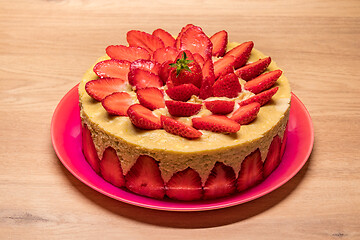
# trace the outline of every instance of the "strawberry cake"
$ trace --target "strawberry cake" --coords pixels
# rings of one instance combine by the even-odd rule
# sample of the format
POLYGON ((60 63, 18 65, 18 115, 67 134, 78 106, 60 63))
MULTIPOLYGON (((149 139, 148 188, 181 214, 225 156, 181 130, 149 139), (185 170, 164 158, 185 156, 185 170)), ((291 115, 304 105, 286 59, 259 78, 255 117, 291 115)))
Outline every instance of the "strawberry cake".
POLYGON ((79 85, 79 98, 82 127, 82 143, 84 156, 95 172, 111 184, 137 194, 158 199, 170 199, 186 201, 221 198, 244 191, 258 184, 270 175, 280 163, 285 148, 286 138, 286 128, 289 116, 291 92, 288 81, 271 58, 256 50, 252 41, 242 43, 228 42, 228 35, 225 30, 219 31, 210 37, 199 27, 188 23, 175 38, 162 28, 150 33, 134 30, 127 32, 127 45, 111 45, 106 48, 106 55, 98 60, 94 67, 88 70, 79 85))

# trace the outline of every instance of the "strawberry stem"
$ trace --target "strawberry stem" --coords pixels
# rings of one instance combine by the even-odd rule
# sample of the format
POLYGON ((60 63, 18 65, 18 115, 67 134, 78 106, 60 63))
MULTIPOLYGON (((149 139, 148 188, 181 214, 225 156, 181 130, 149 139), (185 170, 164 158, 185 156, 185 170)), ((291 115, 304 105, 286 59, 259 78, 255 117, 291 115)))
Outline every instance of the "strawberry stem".
POLYGON ((185 52, 184 50, 182 58, 178 59, 177 59, 176 63, 169 64, 171 67, 176 68, 176 76, 178 77, 180 73, 183 69, 187 71, 191 72, 191 71, 188 65, 192 62, 194 61, 192 60, 188 60, 185 52))

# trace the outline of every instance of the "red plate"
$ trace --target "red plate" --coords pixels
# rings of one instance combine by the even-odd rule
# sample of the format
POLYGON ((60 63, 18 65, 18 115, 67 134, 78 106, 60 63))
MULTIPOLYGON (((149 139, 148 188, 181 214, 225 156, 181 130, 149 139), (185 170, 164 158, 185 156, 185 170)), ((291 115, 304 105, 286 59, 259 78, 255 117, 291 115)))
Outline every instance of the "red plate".
POLYGON ((286 149, 282 161, 276 170, 264 181, 255 187, 243 192, 229 197, 213 200, 205 200, 189 202, 183 202, 171 200, 157 200, 137 195, 126 191, 116 187, 107 182, 95 173, 85 159, 81 149, 81 125, 79 113, 78 96, 77 86, 74 86, 63 98, 58 105, 53 115, 51 126, 51 132, 52 142, 56 153, 63 165, 77 178, 85 184, 103 194, 126 203, 153 209, 173 211, 199 211, 224 208, 244 203, 262 196, 278 188, 291 179, 303 166, 306 162, 311 152, 313 146, 314 136, 312 122, 309 114, 302 102, 293 94, 288 127, 288 136, 286 149))

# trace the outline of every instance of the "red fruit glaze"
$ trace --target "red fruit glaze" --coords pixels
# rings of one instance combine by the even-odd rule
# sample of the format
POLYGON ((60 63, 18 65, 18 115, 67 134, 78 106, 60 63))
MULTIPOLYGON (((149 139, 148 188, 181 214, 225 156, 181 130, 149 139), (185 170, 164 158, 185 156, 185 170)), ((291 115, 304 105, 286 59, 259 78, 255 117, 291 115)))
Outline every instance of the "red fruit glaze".
POLYGON ((265 71, 268 66, 271 62, 271 58, 270 57, 266 57, 268 58, 261 59, 257 61, 246 65, 240 68, 235 71, 235 74, 242 79, 248 81, 258 76, 265 71))
POLYGON ((216 81, 212 87, 213 91, 213 95, 216 97, 222 97, 233 98, 237 97, 242 90, 240 83, 237 77, 234 73, 229 73, 229 74, 222 76, 216 81))
POLYGON ((193 95, 198 96, 200 91, 197 87, 192 84, 183 84, 166 90, 166 94, 172 99, 178 101, 183 101, 185 102, 189 100, 193 95))
POLYGON ((218 100, 214 100, 212 101, 205 101, 205 105, 207 109, 211 111, 213 114, 217 114, 224 115, 231 113, 233 111, 235 103, 234 101, 218 100))
POLYGON ((169 133, 183 137, 189 139, 196 139, 200 137, 201 137, 202 133, 199 131, 190 126, 186 125, 186 124, 166 116, 163 116, 162 114, 161 118, 162 124, 165 131, 169 133))
POLYGON ((266 73, 262 74, 259 76, 245 83, 244 88, 245 89, 256 94, 268 89, 273 86, 280 76, 281 76, 282 72, 281 70, 276 70, 266 73))
POLYGON ((133 104, 135 105, 131 105, 128 109, 127 114, 132 123, 137 127, 141 129, 145 129, 149 130, 156 129, 161 129, 162 125, 160 119, 153 114, 152 111, 145 107, 139 104, 133 104))
POLYGON ((280 163, 281 159, 280 150, 281 152, 281 140, 279 136, 277 134, 273 139, 273 140, 269 148, 267 156, 264 162, 263 174, 264 178, 268 177, 277 167, 280 163))
POLYGON ((117 155, 115 149, 111 148, 113 147, 110 147, 106 148, 103 154, 102 160, 100 162, 100 172, 102 176, 105 180, 118 187, 121 187, 125 185, 125 178, 124 178, 122 169, 117 155))
POLYGON ((158 75, 160 70, 161 66, 160 64, 154 61, 148 60, 140 59, 131 63, 130 67, 130 71, 132 71, 136 69, 139 69, 146 70, 157 75, 158 75))
POLYGON ((92 80, 86 83, 85 85, 85 89, 88 94, 93 98, 98 101, 102 101, 105 97, 115 92, 119 92, 124 91, 126 87, 127 81, 124 80, 119 78, 102 78, 100 79, 92 80))
POLYGON ((127 112, 128 108, 132 105, 132 99, 130 95, 126 92, 116 92, 108 96, 102 100, 102 105, 104 108, 109 114, 123 116, 127 116, 127 112))
POLYGON ((129 73, 129 83, 137 89, 152 87, 155 87, 160 88, 163 84, 159 76, 146 70, 143 70, 138 68, 131 71, 129 73))
POLYGON ((275 87, 270 89, 255 95, 247 99, 240 102, 239 103, 240 106, 242 106, 255 102, 257 102, 262 106, 269 102, 270 101, 272 96, 276 93, 279 87, 275 87))
POLYGON ((175 47, 175 40, 173 36, 169 33, 166 31, 162 29, 157 29, 153 31, 152 35, 157 37, 162 40, 166 48, 167 47, 175 47))
POLYGON ((189 103, 189 102, 174 101, 168 100, 169 101, 165 101, 165 104, 168 109, 169 113, 173 116, 180 117, 188 117, 192 116, 196 114, 201 110, 202 104, 189 103))
POLYGON ((231 116, 230 118, 235 121, 242 125, 244 125, 248 124, 254 120, 257 116, 258 113, 260 109, 260 105, 258 102, 255 102, 239 107, 231 116))
POLYGON ((125 60, 109 59, 111 60, 105 60, 98 63, 94 66, 93 70, 98 77, 103 78, 120 78, 126 80, 128 79, 127 76, 130 70, 130 62, 125 60))
POLYGON ((227 45, 228 39, 228 35, 226 31, 224 30, 223 30, 216 33, 212 36, 211 35, 210 39, 213 45, 212 56, 219 57, 223 57, 225 53, 227 45))
POLYGON ((212 50, 212 44, 210 40, 207 35, 203 32, 201 28, 196 26, 195 26, 188 28, 182 35, 180 39, 180 50, 188 50, 192 52, 194 55, 194 53, 198 53, 206 60, 211 58, 212 50))
POLYGON ((94 143, 93 144, 93 139, 92 139, 90 130, 88 129, 86 124, 84 124, 82 128, 82 148, 85 158, 89 164, 96 173, 98 173, 100 172, 100 168, 99 163, 100 161, 97 154, 94 143))
POLYGON ((146 88, 137 90, 136 94, 140 104, 147 108, 151 110, 154 110, 159 108, 163 108, 165 107, 165 103, 164 98, 162 91, 157 88, 152 87, 150 88, 146 88))
POLYGON ((226 133, 232 133, 236 132, 240 130, 240 124, 222 115, 209 115, 211 116, 197 117, 192 119, 192 124, 195 129, 213 131, 211 132, 226 133))
POLYGON ((251 53, 254 43, 251 41, 247 42, 245 42, 234 48, 225 54, 225 57, 230 55, 235 57, 236 59, 235 63, 234 64, 235 69, 239 68, 245 65, 251 53))
POLYGON ((238 175, 237 184, 237 190, 240 192, 245 190, 256 185, 262 181, 263 179, 263 164, 261 160, 261 155, 259 149, 258 149, 246 157, 243 161, 241 165, 241 168, 238 175))
POLYGON ((141 47, 145 49, 151 54, 157 49, 165 47, 163 41, 159 38, 145 32, 134 30, 132 30, 127 33, 127 41, 131 47, 141 47))
POLYGON ((142 155, 138 157, 138 158, 135 164, 131 168, 125 177, 126 182, 126 186, 129 190, 138 194, 154 198, 161 199, 163 198, 165 194, 164 183, 163 179, 162 179, 158 164, 153 158, 149 156, 142 155))
POLYGON ((220 162, 216 162, 216 163, 206 181, 203 190, 204 188, 204 199, 214 199, 216 198, 228 196, 236 192, 236 178, 235 173, 232 167, 226 165, 220 162))
POLYGON ((176 58, 177 57, 179 52, 176 48, 172 47, 167 47, 165 48, 161 48, 156 50, 153 54, 153 59, 157 62, 161 64, 167 61, 169 61, 174 62, 176 58))
POLYGON ((202 191, 201 179, 198 173, 190 168, 178 172, 173 175, 166 185, 166 195, 172 199, 188 201, 197 200, 201 199, 203 190, 202 191))
POLYGON ((111 45, 106 48, 106 52, 109 57, 113 59, 124 60, 131 62, 136 61, 134 60, 143 59, 148 60, 152 57, 151 56, 148 51, 143 48, 139 47, 130 47, 122 45, 111 45))

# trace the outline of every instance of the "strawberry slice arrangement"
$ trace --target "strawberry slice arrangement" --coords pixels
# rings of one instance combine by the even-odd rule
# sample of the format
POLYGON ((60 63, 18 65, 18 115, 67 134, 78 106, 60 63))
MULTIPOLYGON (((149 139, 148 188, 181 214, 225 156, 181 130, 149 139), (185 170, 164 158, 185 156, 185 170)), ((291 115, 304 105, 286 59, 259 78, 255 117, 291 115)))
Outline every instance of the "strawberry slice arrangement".
POLYGON ((136 30, 132 30, 127 33, 128 46, 122 45, 111 45, 106 48, 106 52, 110 59, 99 62, 94 66, 94 71, 99 78, 88 82, 85 87, 88 94, 97 101, 101 101, 105 109, 109 114, 129 118, 135 127, 146 130, 163 129, 169 133, 190 139, 200 138, 202 134, 179 134, 193 129, 197 132, 210 131, 220 133, 233 133, 239 131, 241 125, 248 124, 255 120, 261 106, 265 105, 277 91, 278 87, 273 87, 282 74, 281 70, 265 72, 271 61, 270 57, 265 58, 246 64, 248 60, 254 45, 251 41, 245 42, 227 51, 228 35, 225 30, 220 31, 209 37, 203 31, 200 27, 189 24, 184 27, 176 38, 163 29, 155 29, 152 34, 136 30), (164 126, 160 116, 162 115, 179 122, 178 117, 187 117, 193 120, 180 124, 172 124, 171 128, 164 126), (251 97, 244 99, 240 95, 245 92, 251 92, 251 97), (128 93, 135 91, 137 99, 132 98, 128 93), (161 115, 152 113, 157 109, 161 110, 161 115))
MULTIPOLYGON (((111 45, 106 48, 106 52, 110 59, 98 62, 92 70, 99 77, 86 83, 85 90, 94 100, 100 102, 109 115, 121 118, 128 118, 135 128, 147 131, 165 131, 173 135, 193 141, 199 139, 207 132, 213 132, 217 134, 235 134, 241 129, 241 125, 247 125, 254 121, 263 106, 269 103, 278 90, 276 83, 282 74, 282 70, 266 71, 271 62, 270 56, 248 63, 254 44, 251 40, 228 50, 228 34, 224 29, 208 37, 200 27, 188 23, 175 38, 168 32, 162 29, 155 29, 152 34, 136 30, 132 30, 127 33, 128 46, 122 45, 111 45)), ((83 134, 83 151, 92 168, 106 180, 116 186, 123 187, 138 194, 160 199, 167 197, 177 200, 187 200, 212 199, 243 191, 257 184, 270 175, 280 162, 284 145, 279 136, 275 136, 263 164, 259 149, 247 156, 242 162, 240 171, 236 175, 233 168, 217 161, 206 181, 202 183, 199 174, 190 168, 175 173, 167 183, 163 181, 159 168, 159 164, 153 157, 141 155, 127 174, 123 174, 116 152, 111 146, 105 150, 102 159, 98 158, 89 129, 84 125, 83 134)))

